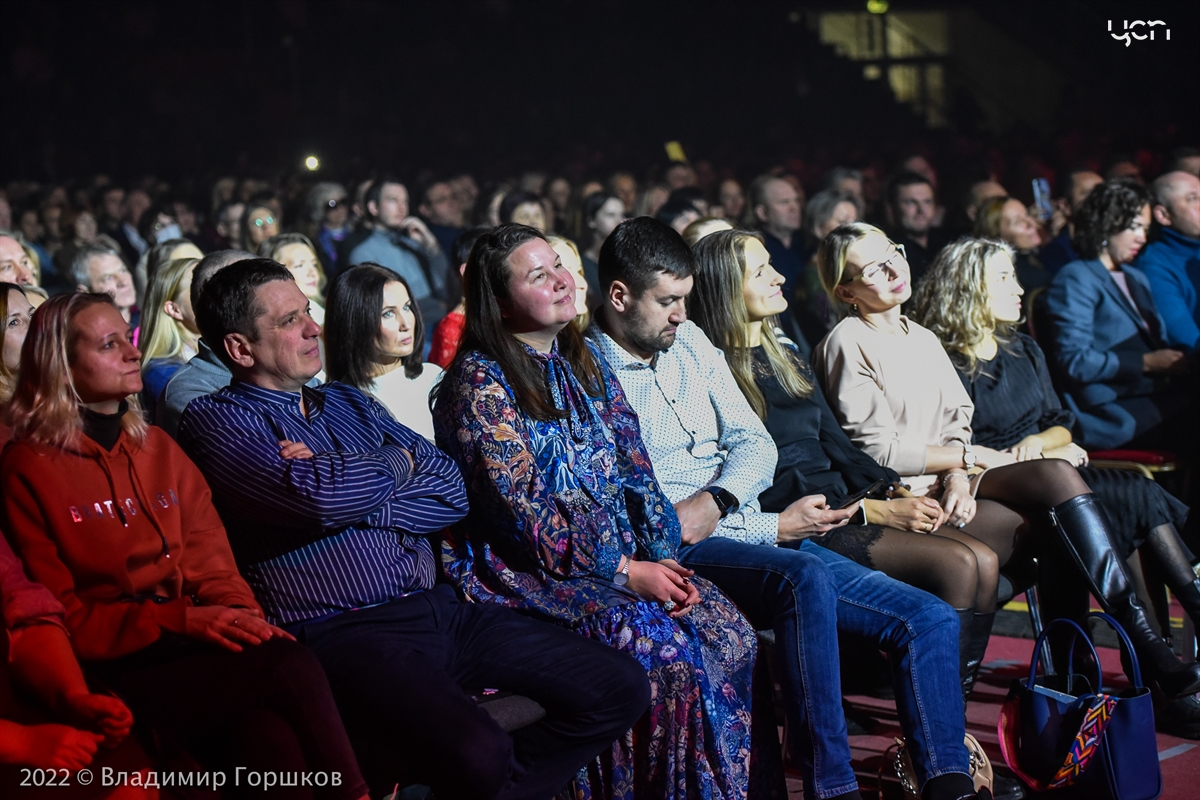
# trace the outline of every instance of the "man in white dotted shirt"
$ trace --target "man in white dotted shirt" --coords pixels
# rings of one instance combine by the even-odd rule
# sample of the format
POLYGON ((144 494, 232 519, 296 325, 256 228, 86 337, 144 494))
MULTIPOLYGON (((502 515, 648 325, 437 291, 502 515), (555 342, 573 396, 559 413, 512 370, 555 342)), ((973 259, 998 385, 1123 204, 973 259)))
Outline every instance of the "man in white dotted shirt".
POLYGON ((598 258, 602 300, 589 333, 612 368, 637 415, 656 476, 677 511, 682 529, 681 562, 721 588, 758 628, 775 629, 793 758, 803 771, 806 797, 859 798, 841 704, 838 634, 859 636, 888 652, 894 670, 897 708, 925 799, 975 797, 964 742, 964 715, 958 675, 957 620, 951 608, 931 595, 863 567, 808 541, 808 537, 844 523, 855 509, 828 509, 820 497, 799 498, 780 514, 761 512, 756 497, 773 482, 777 453, 771 437, 738 388, 721 352, 686 317, 685 300, 692 287, 695 258, 681 236, 665 224, 644 216, 621 224, 607 239, 598 258))

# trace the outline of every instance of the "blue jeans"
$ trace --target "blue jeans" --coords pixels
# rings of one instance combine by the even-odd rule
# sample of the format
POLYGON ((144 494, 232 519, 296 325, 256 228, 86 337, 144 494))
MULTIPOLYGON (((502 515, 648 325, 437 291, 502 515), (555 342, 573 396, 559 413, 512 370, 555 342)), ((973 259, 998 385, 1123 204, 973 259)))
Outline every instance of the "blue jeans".
POLYGON ((933 595, 890 578, 805 540, 798 549, 744 544, 724 537, 714 536, 680 550, 680 562, 720 587, 758 629, 774 629, 793 760, 803 770, 806 798, 827 798, 856 789, 841 699, 838 634, 862 637, 887 652, 892 668, 898 714, 920 783, 946 773, 969 773, 968 755, 964 746, 964 710, 959 679, 958 626, 954 610, 933 595))

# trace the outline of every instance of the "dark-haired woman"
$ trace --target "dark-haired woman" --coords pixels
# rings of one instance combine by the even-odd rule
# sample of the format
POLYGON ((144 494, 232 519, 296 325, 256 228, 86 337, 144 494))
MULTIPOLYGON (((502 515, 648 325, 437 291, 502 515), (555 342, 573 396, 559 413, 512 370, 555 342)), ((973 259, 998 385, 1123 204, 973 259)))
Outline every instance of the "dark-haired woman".
POLYGON ((753 629, 719 590, 676 563, 681 531, 674 510, 656 482, 635 416, 602 356, 571 323, 576 315, 574 279, 539 232, 525 226, 505 225, 478 240, 465 273, 467 321, 463 342, 439 389, 434 415, 437 443, 459 463, 466 481, 472 511, 443 552, 445 569, 472 600, 504 604, 546 617, 634 656, 650 674, 653 701, 644 716, 591 773, 594 795, 621 798, 742 798, 748 788, 750 675, 756 648, 753 629))
POLYGON ((596 192, 584 198, 582 203, 580 241, 583 245, 581 254, 585 277, 590 287, 599 287, 598 261, 600 249, 604 242, 616 227, 627 218, 624 203, 617 196, 602 192, 596 192))
MULTIPOLYGON (((15 434, 0 460, 0 522, 33 579, 47 587, 65 609, 64 619, 75 651, 92 679, 119 695, 164 748, 189 752, 205 769, 342 772, 341 786, 318 791, 297 788, 296 797, 319 795, 347 800, 367 794, 323 671, 313 655, 285 632, 267 623, 251 590, 239 574, 205 479, 162 429, 145 426, 134 396, 142 389, 140 358, 129 327, 107 294, 80 293, 55 297, 36 313, 22 351, 22 368, 7 414, 15 434)), ((222 792, 252 795, 262 790, 227 785, 222 792)))
POLYGON ((1066 407, 1076 415, 1075 435, 1080 444, 1091 450, 1128 446, 1177 448, 1180 441, 1194 442, 1197 434, 1194 375, 1187 375, 1194 361, 1165 344, 1162 324, 1145 275, 1131 264, 1145 244, 1151 217, 1149 195, 1143 186, 1129 179, 1116 179, 1092 190, 1076 215, 1073 243, 1081 258, 1057 272, 1045 294, 1051 344, 1048 355, 1063 392, 1066 407))
POLYGON ((431 440, 435 437, 429 407, 430 390, 444 371, 435 364, 421 362, 424 345, 424 325, 418 306, 412 299, 407 282, 397 272, 370 262, 357 265, 339 274, 330 287, 325 334, 328 379, 350 384, 376 397, 400 423, 431 440))

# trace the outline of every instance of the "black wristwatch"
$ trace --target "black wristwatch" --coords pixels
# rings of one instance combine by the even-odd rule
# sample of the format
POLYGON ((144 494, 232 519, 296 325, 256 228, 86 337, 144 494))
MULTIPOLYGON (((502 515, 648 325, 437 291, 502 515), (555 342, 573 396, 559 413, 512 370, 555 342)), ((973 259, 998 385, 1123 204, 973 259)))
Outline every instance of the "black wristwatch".
POLYGON ((716 485, 712 485, 702 490, 711 494, 716 502, 722 518, 726 517, 730 513, 737 509, 740 504, 737 498, 730 492, 716 485))

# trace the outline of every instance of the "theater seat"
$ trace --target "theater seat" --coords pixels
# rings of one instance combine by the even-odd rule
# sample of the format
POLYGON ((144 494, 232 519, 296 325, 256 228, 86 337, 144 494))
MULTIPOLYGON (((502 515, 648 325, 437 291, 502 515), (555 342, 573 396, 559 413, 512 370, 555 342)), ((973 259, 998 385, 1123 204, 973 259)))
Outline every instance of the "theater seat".
POLYGON ((1156 473, 1176 471, 1177 460, 1173 452, 1162 450, 1113 449, 1089 451, 1090 466, 1099 468, 1120 469, 1137 472, 1150 479, 1154 479, 1156 473))

